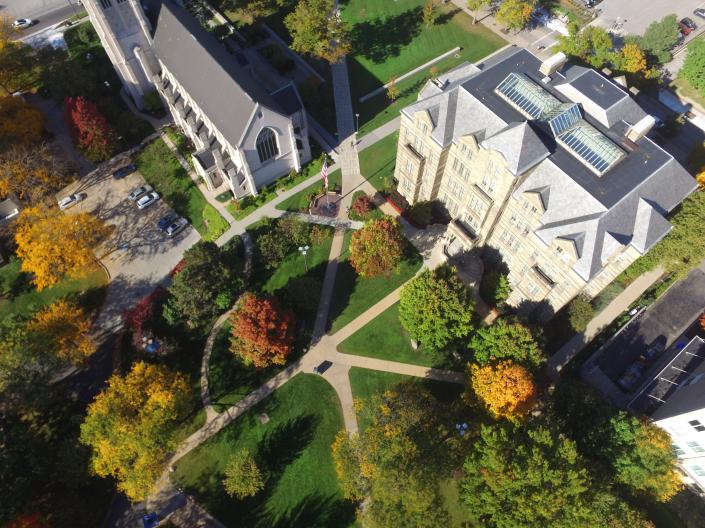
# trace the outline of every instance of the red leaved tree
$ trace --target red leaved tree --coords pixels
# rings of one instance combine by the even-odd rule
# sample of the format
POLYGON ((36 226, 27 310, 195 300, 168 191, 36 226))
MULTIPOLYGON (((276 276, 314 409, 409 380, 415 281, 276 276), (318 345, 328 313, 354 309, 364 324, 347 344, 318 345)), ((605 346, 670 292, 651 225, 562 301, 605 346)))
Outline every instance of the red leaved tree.
POLYGON ((151 293, 143 298, 135 305, 131 308, 125 310, 123 314, 123 319, 126 326, 132 330, 132 339, 133 345, 137 348, 141 348, 143 344, 143 336, 151 331, 147 328, 152 324, 155 313, 155 304, 164 296, 165 292, 164 288, 159 287, 151 293))
POLYGON ((351 208, 354 213, 361 217, 365 215, 371 211, 373 206, 372 202, 369 196, 365 195, 361 195, 356 198, 353 202, 351 208))
POLYGON ((287 356, 291 353, 295 335, 295 319, 292 312, 281 307, 277 300, 269 297, 259 297, 251 293, 246 293, 242 297, 237 307, 231 315, 230 322, 232 327, 231 352, 243 359, 246 363, 251 364, 258 368, 264 368, 274 364, 280 365, 285 363, 287 356))
POLYGON ((363 277, 373 277, 383 274, 388 275, 398 266, 402 259, 404 251, 404 239, 398 220, 391 218, 384 218, 369 222, 361 229, 353 233, 350 248, 350 262, 357 273, 363 277))
POLYGON ((81 96, 75 98, 67 97, 65 101, 65 117, 73 137, 78 147, 91 162, 99 162, 111 157, 116 150, 118 141, 117 136, 95 104, 81 96))

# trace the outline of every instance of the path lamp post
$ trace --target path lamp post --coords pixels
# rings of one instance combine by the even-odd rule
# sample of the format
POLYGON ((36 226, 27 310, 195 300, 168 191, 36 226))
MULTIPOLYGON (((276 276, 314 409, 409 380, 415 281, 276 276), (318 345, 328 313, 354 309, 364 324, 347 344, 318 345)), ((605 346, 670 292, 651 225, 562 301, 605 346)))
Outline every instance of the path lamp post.
POLYGON ((307 245, 303 246, 300 246, 298 249, 300 253, 304 256, 306 271, 308 271, 307 260, 307 253, 309 249, 309 246, 307 245))
POLYGON ((359 132, 359 113, 355 113, 356 121, 356 136, 359 132))

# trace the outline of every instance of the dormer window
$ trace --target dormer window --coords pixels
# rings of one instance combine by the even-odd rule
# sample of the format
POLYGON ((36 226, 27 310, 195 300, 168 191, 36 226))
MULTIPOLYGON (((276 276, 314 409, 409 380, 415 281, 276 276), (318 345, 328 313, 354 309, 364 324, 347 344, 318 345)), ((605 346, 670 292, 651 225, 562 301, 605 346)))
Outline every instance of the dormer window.
POLYGON ((110 0, 100 0, 101 5, 104 10, 108 9, 112 7, 112 1, 110 0))

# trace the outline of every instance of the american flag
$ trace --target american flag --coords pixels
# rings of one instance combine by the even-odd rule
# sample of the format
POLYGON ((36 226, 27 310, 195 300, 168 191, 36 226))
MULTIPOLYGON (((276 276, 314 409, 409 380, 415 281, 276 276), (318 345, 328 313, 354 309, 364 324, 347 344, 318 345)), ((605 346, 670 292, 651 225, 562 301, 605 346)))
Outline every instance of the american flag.
POLYGON ((326 189, 328 188, 328 172, 327 159, 324 159, 324 162, 322 166, 321 173, 320 173, 322 178, 323 178, 326 189))

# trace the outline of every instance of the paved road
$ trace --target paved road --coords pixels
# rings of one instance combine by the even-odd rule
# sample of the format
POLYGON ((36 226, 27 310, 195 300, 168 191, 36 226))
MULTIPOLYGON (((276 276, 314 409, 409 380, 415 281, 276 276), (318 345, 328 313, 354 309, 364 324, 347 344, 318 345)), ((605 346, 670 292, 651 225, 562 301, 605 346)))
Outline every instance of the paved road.
POLYGON ((25 30, 17 31, 17 39, 26 39, 73 16, 82 11, 82 7, 77 5, 76 0, 5 0, 5 3, 1 4, 0 10, 0 14, 8 17, 12 19, 25 18, 30 18, 36 22, 33 26, 25 30))

